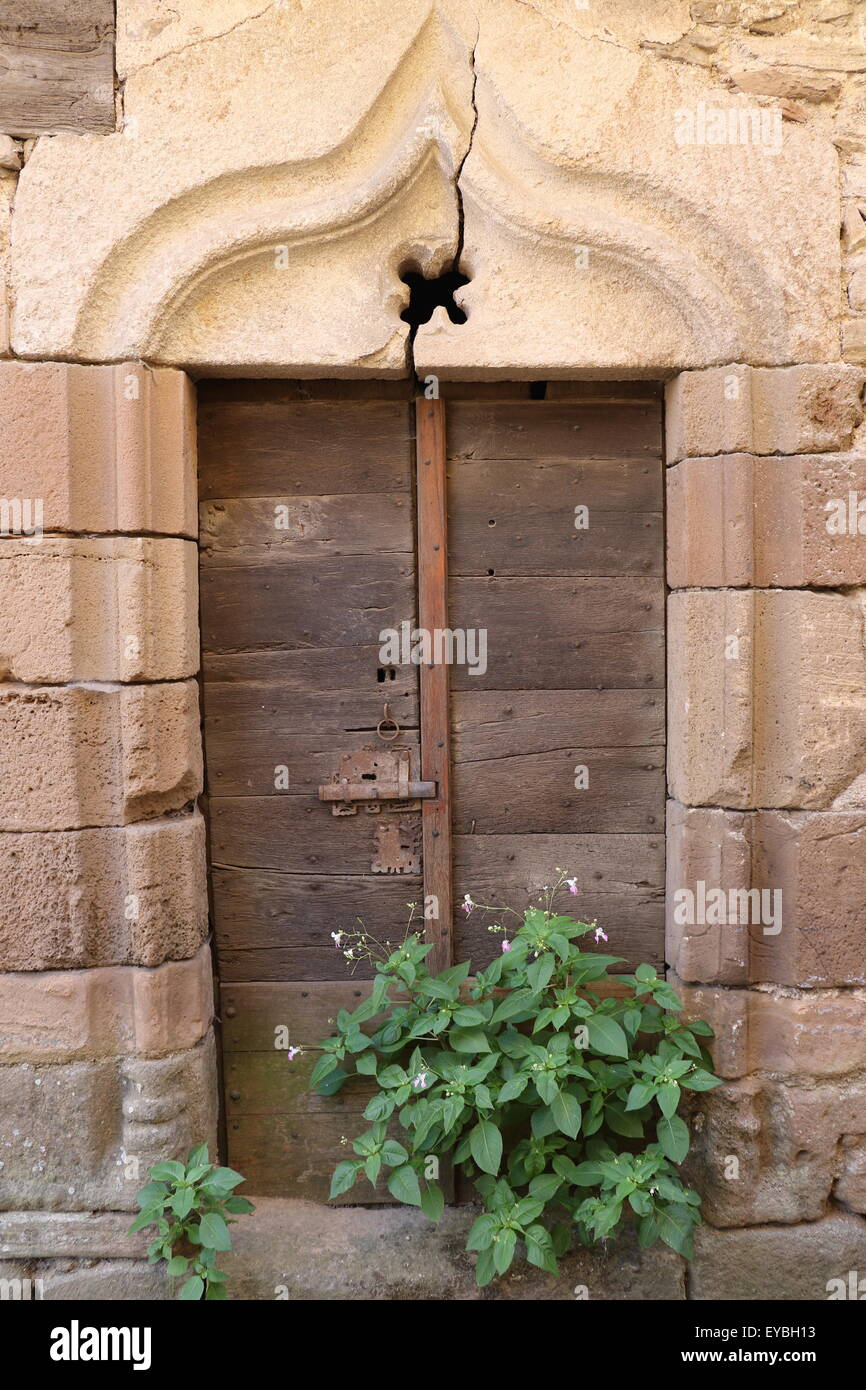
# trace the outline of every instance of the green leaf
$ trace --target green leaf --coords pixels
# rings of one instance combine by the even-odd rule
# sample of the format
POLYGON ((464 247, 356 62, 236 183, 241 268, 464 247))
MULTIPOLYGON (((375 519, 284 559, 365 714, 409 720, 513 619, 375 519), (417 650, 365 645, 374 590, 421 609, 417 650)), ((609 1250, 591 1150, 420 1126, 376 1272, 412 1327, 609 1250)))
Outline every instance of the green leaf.
POLYGON ((657 1139, 665 1155, 674 1163, 681 1163, 685 1158, 689 1149, 690 1138, 688 1128, 682 1118, 676 1115, 661 1118, 657 1126, 656 1133, 657 1139))
POLYGON ((594 1014, 587 1021, 589 1043, 593 1050, 607 1056, 627 1058, 629 1051, 627 1037, 620 1025, 608 1015, 594 1014))
POLYGON ((429 1220, 439 1223, 444 1211, 444 1195, 440 1187, 429 1182, 421 1192, 421 1208, 424 1214, 429 1220))
POLYGON ((164 1183, 150 1182, 139 1190, 136 1197, 137 1205, 143 1210, 161 1209, 169 1193, 169 1189, 164 1183))
POLYGON ((254 1204, 246 1198, 238 1196, 233 1196, 226 1199, 224 1205, 227 1212, 232 1215, 236 1215, 247 1214, 255 1210, 254 1204))
POLYGON ((661 1086, 658 1093, 658 1100, 663 1116, 670 1117, 674 1115, 678 1107, 680 1096, 679 1086, 674 1083, 666 1083, 661 1086))
POLYGON ((231 1249, 231 1239, 224 1219, 218 1212, 210 1212, 202 1217, 199 1228, 199 1232, 203 1246, 219 1251, 225 1251, 231 1249))
POLYGON ((492 1243, 494 1234, 497 1228, 497 1221, 490 1213, 484 1213, 475 1221, 469 1233, 466 1246, 467 1251, 483 1251, 488 1249, 492 1243))
POLYGON ((361 1165, 349 1160, 345 1160, 338 1164, 333 1174, 329 1195, 329 1200, 350 1190, 354 1185, 361 1165))
POLYGON ((537 1139, 546 1137, 556 1132, 557 1126, 549 1107, 546 1106, 540 1109, 535 1109, 532 1114, 531 1121, 532 1134, 537 1139))
POLYGON ((204 1281, 197 1275, 192 1275, 181 1288, 179 1295, 179 1299, 185 1301, 196 1301, 201 1300, 204 1290, 204 1281))
POLYGON ((207 1174, 211 1171, 212 1165, 208 1164, 201 1164, 187 1168, 186 1177, 186 1182, 190 1184, 197 1184, 207 1174))
POLYGON ((200 1165, 205 1165, 210 1166, 209 1159, 209 1152, 207 1143, 201 1143, 193 1148, 188 1156, 187 1165, 188 1170, 200 1165))
POLYGON ((497 1103, 503 1105, 518 1098, 523 1092, 528 1084, 529 1079, 527 1075, 517 1074, 503 1084, 498 1094, 497 1103))
POLYGON ((157 1209, 146 1210, 141 1212, 128 1229, 127 1234, 131 1234, 137 1232, 158 1221, 163 1209, 161 1207, 157 1209))
POLYGON ((533 1083, 540 1098, 545 1105, 552 1105, 553 1100, 559 1093, 559 1085, 555 1076, 551 1073, 543 1071, 533 1073, 533 1083))
POLYGON ((630 1090, 625 1108, 627 1112, 642 1109, 652 1100, 655 1094, 655 1087, 647 1083, 640 1082, 634 1084, 630 1090))
POLYGON ((495 1276, 496 1271, 493 1245, 479 1252, 476 1267, 476 1282, 479 1287, 483 1287, 489 1284, 495 1276))
POLYGON ((581 1108, 574 1096, 567 1092, 563 1091, 557 1094, 550 1103, 551 1112, 558 1129, 570 1138, 575 1139, 579 1131, 581 1122, 581 1108))
POLYGON ((464 1028, 454 1027, 449 1031, 448 1040, 451 1046, 457 1051, 463 1053, 489 1053, 491 1048, 484 1031, 479 1028, 464 1028))
POLYGON ((562 1177, 555 1173, 545 1173, 533 1178, 528 1186, 530 1194, 546 1204, 553 1198, 562 1186, 562 1177))
POLYGON ((608 1101, 605 1106, 605 1119, 610 1128, 617 1134, 630 1138, 639 1138, 643 1136, 643 1123, 637 1113, 628 1113, 618 1101, 608 1101))
POLYGON ((220 1282, 212 1283, 209 1281, 205 1297, 205 1301, 226 1301, 228 1297, 227 1291, 224 1283, 220 1282))
POLYGON ((167 1272, 170 1277, 179 1277, 186 1274, 189 1263, 189 1259, 183 1256, 178 1255, 171 1258, 167 1265, 167 1272))
POLYGON ((683 1087, 697 1091, 705 1091, 722 1084, 721 1079, 701 1068, 696 1068, 682 1079, 680 1083, 683 1087))
POLYGON ((486 1011, 480 1007, 473 1005, 461 1007, 453 1013, 453 1022, 460 1027, 471 1027, 488 1022, 486 1011))
POLYGON ((176 1216, 182 1220, 188 1215, 194 1204, 195 1198, 195 1191, 190 1187, 185 1187, 180 1189, 173 1194, 170 1204, 172 1210, 176 1216))
POLYGON ((474 1126, 469 1137, 472 1156, 478 1167, 488 1174, 496 1175, 499 1171, 503 1147, 502 1136, 497 1126, 487 1119, 474 1126))
POLYGON ((549 951, 545 951, 527 968, 526 977, 531 989, 537 993, 545 988, 553 974, 555 966, 555 955, 549 951))
POLYGON ((421 1207, 422 1199, 418 1177, 414 1169, 408 1163, 391 1171, 387 1183, 388 1189, 397 1200, 403 1203, 421 1207))
POLYGON ((535 1224, 526 1231, 526 1253, 528 1262, 554 1275, 559 1273, 554 1253, 551 1235, 543 1225, 535 1224))
POLYGON ((321 1096, 330 1096, 336 1094, 342 1087, 348 1078, 349 1074, 346 1070, 338 1066, 331 1071, 326 1077, 319 1082, 316 1088, 316 1093, 321 1096))
POLYGON ((655 1217, 661 1239, 679 1254, 689 1255, 693 1226, 690 1210, 687 1206, 672 1204, 656 1210, 655 1217))
POLYGON ((499 1004, 495 1010, 490 1021, 492 1023, 498 1023, 514 1017, 518 1014, 526 1011, 528 1005, 533 997, 532 991, 527 989, 511 991, 499 1004))
POLYGON ((363 1113, 364 1118, 371 1122, 389 1119, 395 1108, 395 1100, 380 1093, 370 1099, 363 1113))
POLYGON ((517 1235, 515 1231, 509 1228, 503 1228, 499 1232, 493 1246, 493 1261, 496 1272, 501 1275, 506 1272, 513 1260, 516 1247, 517 1235))
POLYGON ((172 1182, 182 1181, 185 1177, 185 1167, 182 1163, 175 1161, 167 1161, 155 1165, 150 1171, 150 1175, 153 1179, 172 1182))
POLYGON ((381 1156, 385 1164, 390 1167, 394 1168, 406 1163, 408 1156, 407 1150, 397 1141, 392 1139, 387 1139, 383 1145, 381 1151, 381 1156))
POLYGON ((382 1165, 382 1156, 378 1153, 374 1153, 364 1161, 364 1172, 371 1184, 375 1186, 381 1171, 382 1165))
POLYGON ((310 1079, 309 1086, 311 1090, 317 1088, 320 1082, 331 1072, 338 1066, 338 1060, 332 1052, 326 1052, 319 1058, 314 1067, 310 1079))

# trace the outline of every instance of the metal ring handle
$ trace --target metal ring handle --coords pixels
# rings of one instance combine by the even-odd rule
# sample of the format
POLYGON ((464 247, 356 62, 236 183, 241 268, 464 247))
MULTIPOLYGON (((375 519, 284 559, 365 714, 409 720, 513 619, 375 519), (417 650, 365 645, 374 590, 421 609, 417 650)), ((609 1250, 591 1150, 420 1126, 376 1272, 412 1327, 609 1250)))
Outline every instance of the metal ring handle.
POLYGON ((390 707, 388 703, 384 704, 384 717, 379 722, 376 729, 377 734, 380 739, 385 742, 391 742, 397 739, 401 732, 400 726, 390 713, 390 707), (393 726, 393 732, 388 734, 383 733, 383 727, 388 725, 393 726))

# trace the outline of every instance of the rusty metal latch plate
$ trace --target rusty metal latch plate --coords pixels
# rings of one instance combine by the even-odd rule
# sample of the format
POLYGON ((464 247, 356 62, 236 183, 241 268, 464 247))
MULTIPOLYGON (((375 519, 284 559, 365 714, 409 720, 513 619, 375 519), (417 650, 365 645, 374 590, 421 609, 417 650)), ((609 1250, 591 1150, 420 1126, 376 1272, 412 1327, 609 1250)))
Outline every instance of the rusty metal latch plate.
POLYGON ((373 874, 420 874, 420 823, 407 820, 389 820, 377 823, 375 833, 375 843, 376 853, 371 866, 373 874))
POLYGON ((435 798, 437 792, 436 783, 411 778, 411 748, 363 748, 341 756, 339 771, 330 782, 319 786, 318 793, 320 801, 332 803, 332 815, 355 815, 360 802, 369 814, 377 814, 383 809, 394 812, 418 809, 417 804, 421 799, 435 798))

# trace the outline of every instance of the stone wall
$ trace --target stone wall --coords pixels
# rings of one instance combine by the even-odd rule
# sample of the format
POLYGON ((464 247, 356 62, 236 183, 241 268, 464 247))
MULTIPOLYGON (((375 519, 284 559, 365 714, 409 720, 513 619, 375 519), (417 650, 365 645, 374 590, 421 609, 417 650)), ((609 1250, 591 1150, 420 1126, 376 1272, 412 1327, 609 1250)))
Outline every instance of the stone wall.
MULTIPOLYGON (((376 0, 118 0, 114 129, 104 77, 51 126, 41 82, 37 113, 0 119, 0 498, 0 712, 4 799, 0 816, 0 1261, 78 1296, 158 1297, 161 1287, 141 1262, 142 1240, 124 1235, 140 1171, 215 1132, 216 1090, 206 904, 199 725, 193 376, 213 374, 328 377, 561 378, 642 376, 668 380, 670 764, 668 959, 690 1008, 714 1021, 723 1087, 701 1102, 693 1164, 708 1216, 692 1269, 628 1251, 577 1273, 599 1297, 651 1297, 663 1265, 666 1298, 826 1298, 827 1280, 866 1267, 865 846, 866 832, 866 538, 855 507, 866 490, 866 429, 861 421, 866 324, 866 10, 855 0, 376 0), (456 295, 469 320, 455 325, 441 308, 413 336, 404 320, 407 268, 435 275, 459 255, 470 280, 456 295), (679 921, 678 893, 781 893, 781 923, 679 921), (845 529, 826 525, 841 502, 845 529)), ((324 1244, 308 1285, 334 1298, 364 1291, 363 1271, 341 1280, 345 1250, 383 1249, 380 1289, 417 1298, 419 1273, 402 1257, 412 1213, 315 1214, 324 1244)), ((462 1298, 466 1271, 451 1255, 457 1214, 435 1256, 420 1242, 416 1258, 438 1270, 434 1286, 462 1298)), ((266 1217, 290 1242, 310 1231, 310 1211, 298 1206, 266 1217)), ((96 26, 104 63, 106 5, 79 0, 80 24, 96 26)), ((279 1275, 243 1284, 250 1296, 272 1297, 279 1275)), ((545 1296, 535 1283, 503 1296, 545 1296)))
POLYGON ((122 366, 28 365, 0 362, 0 493, 35 518, 39 504, 42 530, 0 539, 0 741, 4 795, 0 818, 0 1252, 44 1280, 45 1297, 153 1297, 159 1281, 141 1260, 142 1237, 126 1238, 130 1210, 149 1165, 205 1139, 215 1143, 216 1089, 203 820, 195 805, 203 779, 197 689, 198 649, 194 399, 183 373, 122 366))

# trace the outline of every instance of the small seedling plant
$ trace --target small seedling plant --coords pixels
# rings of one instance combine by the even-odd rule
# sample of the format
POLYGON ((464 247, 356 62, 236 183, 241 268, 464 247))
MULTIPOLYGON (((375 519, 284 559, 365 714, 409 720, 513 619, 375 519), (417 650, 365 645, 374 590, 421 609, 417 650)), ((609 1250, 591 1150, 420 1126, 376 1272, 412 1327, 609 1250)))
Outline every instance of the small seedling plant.
POLYGON ((237 1216, 252 1212, 255 1208, 250 1201, 234 1194, 234 1189, 245 1179, 231 1168, 214 1166, 210 1161, 207 1144, 202 1144, 192 1149, 186 1163, 172 1160, 157 1164, 149 1170, 150 1181, 136 1194, 141 1213, 128 1230, 130 1234, 155 1224, 158 1234, 147 1249, 149 1263, 166 1262, 168 1275, 175 1279, 184 1279, 178 1295, 182 1301, 218 1301, 227 1299, 226 1274, 217 1267, 217 1255, 232 1248, 229 1227, 237 1216))
MULTIPOLYGON (((455 965, 432 977, 424 962, 431 948, 413 928, 414 907, 403 943, 394 950, 361 931, 331 934, 350 963, 372 959, 376 972, 370 997, 352 1012, 341 1011, 311 1075, 310 1086, 320 1094, 335 1094, 352 1075, 372 1080, 377 1088, 363 1113, 370 1126, 350 1142, 355 1156, 337 1163, 329 1192, 332 1198, 350 1191, 360 1178, 375 1186, 384 1180, 392 1195, 438 1221, 445 1207, 438 1163, 450 1159, 471 1179, 484 1207, 469 1233, 467 1249, 477 1253, 476 1278, 482 1287, 506 1272, 518 1254, 552 1275, 576 1238, 584 1246, 613 1235, 627 1222, 635 1222, 641 1249, 660 1241, 690 1259, 694 1228, 700 1221, 700 1196, 683 1183, 679 1169, 689 1150, 690 1133, 679 1111, 684 1091, 701 1092, 720 1084, 704 1045, 713 1032, 705 1022, 682 1022, 680 999, 650 964, 612 978, 622 997, 602 996, 593 989, 622 958, 579 949, 581 938, 608 939, 599 927, 554 910, 553 901, 564 885, 577 894, 577 882, 558 869, 555 883, 521 915, 512 937, 497 923, 487 929, 502 934, 501 952, 470 981, 470 962, 455 965)), ((474 903, 467 894, 463 910, 507 913, 474 903)))

